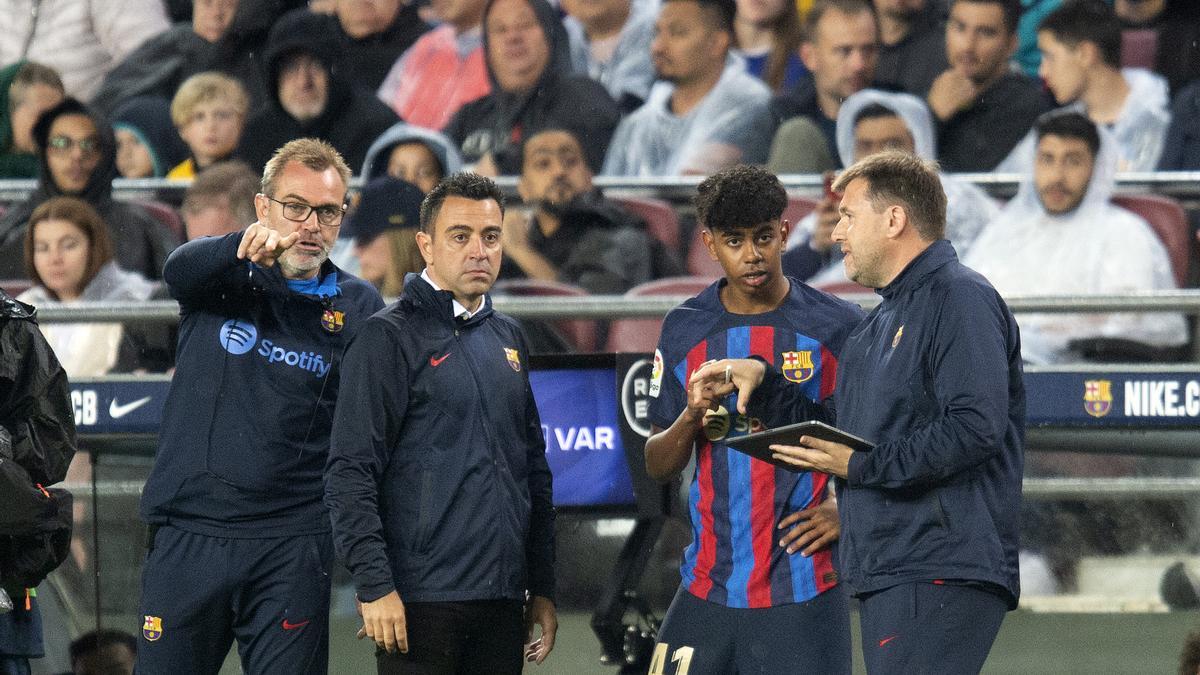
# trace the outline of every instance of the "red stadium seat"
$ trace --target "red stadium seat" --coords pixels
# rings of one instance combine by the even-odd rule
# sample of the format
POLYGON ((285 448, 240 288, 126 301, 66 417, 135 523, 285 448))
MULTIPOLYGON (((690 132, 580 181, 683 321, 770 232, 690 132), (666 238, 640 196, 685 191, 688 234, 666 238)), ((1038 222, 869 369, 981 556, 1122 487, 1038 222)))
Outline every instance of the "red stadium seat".
POLYGON ((710 257, 702 238, 702 228, 697 227, 687 254, 686 266, 687 270, 692 276, 707 278, 710 282, 723 276, 724 272, 719 263, 710 257))
POLYGON ((1180 204, 1171 198, 1158 195, 1141 194, 1137 195, 1118 195, 1113 197, 1112 202, 1116 205, 1140 216, 1148 222, 1165 246, 1177 286, 1185 287, 1188 277, 1188 270, 1193 243, 1192 236, 1186 215, 1180 204))
MULTIPOLYGON (((548 296, 570 297, 589 295, 586 290, 577 286, 560 282, 529 279, 515 279, 497 282, 493 292, 498 295, 521 296, 525 297, 548 296)), ((549 322, 560 336, 578 352, 585 353, 594 351, 596 347, 598 326, 595 320, 576 319, 549 322)))
MULTIPOLYGON (((610 323, 606 351, 613 352, 651 352, 655 349, 661 329, 662 319, 637 319, 632 318, 616 320, 610 323)), ((696 295, 709 286, 713 280, 704 277, 686 276, 665 278, 638 285, 628 291, 624 296, 632 298, 651 296, 676 295, 696 295)))
POLYGON ((140 200, 133 203, 143 208, 173 234, 177 242, 183 242, 187 239, 183 222, 178 212, 170 206, 161 202, 140 200))
POLYGON ((831 294, 840 296, 869 293, 874 293, 873 289, 861 285, 852 281, 847 280, 845 281, 825 283, 814 287, 817 289, 831 294))
POLYGON ((1154 69, 1156 60, 1158 35, 1155 29, 1127 29, 1122 31, 1121 64, 1123 68, 1137 68, 1154 69))
POLYGON ((672 205, 667 201, 654 198, 632 197, 616 197, 611 199, 631 213, 645 220, 649 234, 660 241, 671 251, 680 251, 681 239, 681 228, 677 213, 672 205))
POLYGON ((33 286, 32 281, 27 279, 8 279, 6 280, 0 280, 0 288, 5 292, 14 298, 33 286))
POLYGON ((783 218, 789 222, 793 228, 799 221, 817 208, 818 202, 810 198, 795 196, 789 196, 788 205, 784 212, 783 218))

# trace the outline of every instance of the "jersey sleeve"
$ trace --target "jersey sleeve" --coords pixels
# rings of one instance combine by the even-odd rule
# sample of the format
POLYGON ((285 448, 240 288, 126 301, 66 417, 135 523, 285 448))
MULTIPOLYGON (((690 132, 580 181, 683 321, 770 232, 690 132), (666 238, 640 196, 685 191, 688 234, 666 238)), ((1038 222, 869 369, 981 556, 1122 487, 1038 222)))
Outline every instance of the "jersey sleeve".
POLYGON ((670 348, 673 341, 672 318, 669 314, 664 323, 654 355, 650 389, 649 419, 654 426, 665 429, 671 426, 686 405, 686 391, 681 377, 686 375, 686 362, 676 355, 681 352, 670 348))

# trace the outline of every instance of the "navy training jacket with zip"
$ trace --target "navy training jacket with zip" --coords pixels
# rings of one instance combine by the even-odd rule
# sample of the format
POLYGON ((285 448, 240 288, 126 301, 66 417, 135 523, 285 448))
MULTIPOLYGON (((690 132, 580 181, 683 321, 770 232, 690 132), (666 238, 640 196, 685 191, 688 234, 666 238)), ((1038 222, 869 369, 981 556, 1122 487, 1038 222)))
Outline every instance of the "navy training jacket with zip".
POLYGON ((1018 545, 1026 404, 1017 324, 1001 297, 982 276, 961 264, 949 242, 940 239, 919 255, 887 286, 878 291, 883 300, 850 335, 843 349, 832 408, 815 405, 768 367, 761 388, 751 396, 751 410, 775 419, 823 419, 876 444, 872 451, 852 454, 847 479, 837 481, 842 528, 840 542, 841 578, 855 594, 864 594, 904 583, 937 580, 987 582, 1005 590, 1011 609, 1019 600, 1018 545))
POLYGON ((374 287, 326 262, 320 271, 323 298, 291 291, 277 265, 267 269, 236 258, 241 232, 189 242, 175 250, 164 265, 164 279, 181 308, 177 364, 164 409, 155 463, 144 489, 140 507, 142 519, 151 524, 166 524, 207 536, 258 538, 329 532, 330 526, 322 498, 322 475, 327 456, 342 351, 350 338, 383 303, 374 287))
POLYGON ((524 600, 526 592, 554 599, 554 514, 551 478, 540 421, 529 382, 527 353, 519 324, 487 305, 467 321, 451 316, 452 293, 436 290, 416 274, 409 274, 400 299, 366 321, 347 352, 342 375, 345 386, 336 411, 326 482, 326 502, 331 513, 336 550, 352 575, 360 601, 373 601, 396 589, 404 602, 447 602, 506 598, 524 600))

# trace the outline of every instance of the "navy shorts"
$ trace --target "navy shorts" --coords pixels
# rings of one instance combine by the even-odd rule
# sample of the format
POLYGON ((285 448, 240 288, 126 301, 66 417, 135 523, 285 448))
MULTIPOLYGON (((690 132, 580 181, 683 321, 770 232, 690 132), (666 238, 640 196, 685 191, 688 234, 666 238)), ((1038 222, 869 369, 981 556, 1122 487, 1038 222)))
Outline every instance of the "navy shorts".
POLYGON ((978 673, 986 660, 1008 608, 1007 600, 998 593, 973 585, 958 585, 947 583, 920 582, 896 586, 859 597, 863 654, 867 672, 873 675, 893 673, 920 674, 954 673, 959 674, 978 673))
POLYGON ((235 638, 246 675, 327 673, 330 576, 333 554, 329 533, 276 538, 246 539, 206 536, 163 525, 153 536, 143 569, 139 635, 136 672, 148 675, 206 675, 218 673, 235 638))
POLYGON ((732 608, 698 598, 680 587, 660 628, 650 672, 659 675, 672 675, 685 672, 689 675, 740 673, 797 673, 848 674, 852 672, 849 609, 845 593, 839 585, 806 602, 763 608, 732 608))

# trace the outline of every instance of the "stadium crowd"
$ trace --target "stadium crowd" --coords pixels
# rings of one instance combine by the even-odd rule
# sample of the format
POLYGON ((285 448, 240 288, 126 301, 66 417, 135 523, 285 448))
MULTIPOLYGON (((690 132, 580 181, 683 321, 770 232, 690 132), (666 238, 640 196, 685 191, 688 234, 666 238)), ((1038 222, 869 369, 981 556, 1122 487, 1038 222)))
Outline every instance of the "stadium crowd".
MULTIPOLYGON (((424 268, 414 240, 421 200, 442 178, 468 167, 486 176, 516 176, 520 203, 504 217, 504 263, 495 293, 635 294, 654 280, 693 276, 698 290, 718 276, 689 217, 656 200, 608 197, 592 182, 596 176, 657 177, 711 174, 738 164, 758 164, 778 174, 834 172, 883 149, 901 149, 940 163, 947 200, 947 237, 960 257, 1006 294, 1104 294, 1196 286, 1196 219, 1165 196, 1115 195, 1117 171, 1200 171, 1200 4, 1190 0, 560 0, 191 0, 0 0, 8 25, 0 36, 0 179, 35 179, 27 198, 0 205, 0 286, 38 307, 164 298, 163 264, 184 241, 241 231, 254 221, 258 177, 275 149, 296 138, 319 138, 333 145, 362 181, 330 257, 392 298, 402 291, 405 274, 424 268), (954 173, 1016 172, 1024 176, 1016 196, 1004 204, 954 173), (178 180, 181 189, 113 194, 117 177, 178 180)), ((1182 316, 1018 314, 1026 363, 1047 364, 1093 359, 1181 360, 1189 335, 1182 316)), ((70 378, 172 369, 177 331, 115 323, 42 325, 70 378)), ((783 270, 820 288, 853 292, 832 236, 841 197, 828 188, 817 200, 792 197, 783 270)), ((534 352, 653 348, 655 335, 629 343, 607 325, 582 335, 562 323, 526 324, 534 352)), ((1070 556, 1041 541, 1052 569, 1070 556)), ((1030 471, 1056 472, 1051 461, 1030 471)))

